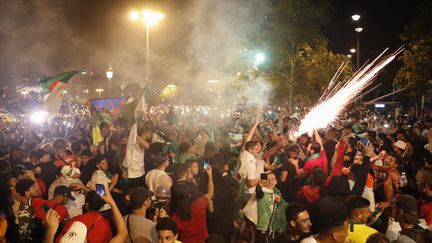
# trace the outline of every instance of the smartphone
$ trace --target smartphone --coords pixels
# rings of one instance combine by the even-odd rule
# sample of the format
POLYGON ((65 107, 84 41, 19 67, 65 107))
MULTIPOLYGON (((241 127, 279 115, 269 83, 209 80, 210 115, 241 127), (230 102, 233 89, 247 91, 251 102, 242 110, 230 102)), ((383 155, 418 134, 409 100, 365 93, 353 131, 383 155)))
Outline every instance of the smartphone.
POLYGON ((368 138, 361 138, 360 141, 362 144, 367 144, 369 142, 368 138))
POLYGON ((209 168, 210 165, 210 161, 206 160, 204 162, 204 168, 205 170, 209 168))
POLYGON ((42 204, 41 206, 42 210, 46 213, 50 208, 47 204, 42 204))
POLYGON ((105 189, 104 185, 100 184, 96 184, 96 191, 99 196, 105 196, 106 192, 105 194, 105 189))
POLYGON ((267 180, 267 173, 261 173, 260 175, 260 179, 263 180, 267 180))

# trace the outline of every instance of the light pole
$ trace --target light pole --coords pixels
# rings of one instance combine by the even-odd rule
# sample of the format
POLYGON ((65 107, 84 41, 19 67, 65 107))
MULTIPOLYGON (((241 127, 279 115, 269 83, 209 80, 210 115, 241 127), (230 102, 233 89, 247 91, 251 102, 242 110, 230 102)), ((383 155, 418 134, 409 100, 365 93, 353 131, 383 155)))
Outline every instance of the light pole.
MULTIPOLYGON (((362 33, 363 28, 361 27, 357 27, 355 28, 356 34, 356 51, 357 53, 356 58, 356 62, 357 70, 360 66, 360 46, 359 35, 361 31, 362 33)), ((352 20, 358 24, 359 20, 360 20, 361 16, 357 14, 355 14, 351 16, 352 20)))
POLYGON ((106 72, 106 76, 108 80, 109 84, 109 95, 112 95, 112 81, 111 83, 113 76, 113 70, 110 64, 106 72))
POLYGON ((136 21, 140 19, 142 19, 145 25, 146 31, 146 79, 149 79, 150 74, 149 61, 150 56, 149 51, 150 47, 149 34, 150 27, 157 24, 159 21, 165 18, 165 14, 162 13, 149 10, 143 10, 141 11, 134 11, 130 12, 129 16, 132 21, 136 21))

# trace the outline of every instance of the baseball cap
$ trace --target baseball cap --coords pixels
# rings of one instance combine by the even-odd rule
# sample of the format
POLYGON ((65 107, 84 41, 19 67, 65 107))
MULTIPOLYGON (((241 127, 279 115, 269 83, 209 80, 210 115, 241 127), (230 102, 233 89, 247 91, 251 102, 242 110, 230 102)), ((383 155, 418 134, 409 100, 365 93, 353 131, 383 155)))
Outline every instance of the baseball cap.
POLYGON ((171 194, 170 189, 168 186, 163 185, 159 186, 156 190, 155 197, 160 197, 171 198, 171 194))
POLYGON ((76 222, 72 223, 67 232, 61 237, 59 242, 62 243, 84 243, 86 239, 87 232, 87 228, 85 224, 79 221, 74 221, 76 222))
POLYGON ((68 197, 70 200, 75 201, 75 198, 71 195, 71 191, 68 187, 61 185, 59 186, 57 186, 54 191, 54 195, 62 195, 68 197))
POLYGON ((407 146, 407 144, 401 140, 397 140, 393 145, 403 150, 405 150, 407 146))
POLYGON ((407 195, 398 195, 396 198, 395 203, 396 207, 397 207, 403 211, 403 215, 406 221, 411 224, 415 224, 419 223, 419 219, 417 203, 414 197, 407 195))
POLYGON ((137 187, 133 189, 130 195, 130 200, 131 204, 140 205, 144 204, 145 201, 150 198, 155 194, 143 187, 137 187))

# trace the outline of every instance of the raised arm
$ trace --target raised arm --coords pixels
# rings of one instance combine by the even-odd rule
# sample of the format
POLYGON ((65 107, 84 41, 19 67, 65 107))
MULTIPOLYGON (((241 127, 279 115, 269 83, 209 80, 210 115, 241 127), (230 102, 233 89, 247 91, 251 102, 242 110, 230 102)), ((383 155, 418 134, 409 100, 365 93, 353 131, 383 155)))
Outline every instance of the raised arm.
POLYGON ((365 185, 367 177, 370 167, 370 157, 372 154, 374 149, 373 144, 369 143, 365 146, 364 151, 364 153, 363 162, 361 166, 360 172, 358 176, 358 179, 357 177, 355 183, 352 194, 361 196, 364 190, 365 185))
POLYGON ((114 221, 117 233, 115 237, 111 239, 110 243, 120 243, 125 242, 128 235, 128 231, 124 220, 121 213, 116 204, 109 191, 107 191, 105 196, 101 196, 102 199, 111 206, 112 212, 114 217, 114 221))
POLYGON ((208 189, 206 194, 205 195, 209 201, 211 201, 214 195, 214 186, 213 182, 212 169, 210 165, 206 170, 208 177, 208 189))
POLYGON ((314 138, 317 143, 320 144, 321 148, 321 150, 325 149, 323 148, 323 144, 322 139, 317 130, 318 129, 314 129, 314 138))
POLYGON ((345 140, 341 139, 338 144, 337 149, 337 150, 334 156, 335 160, 335 162, 333 166, 330 174, 327 178, 324 184, 326 186, 328 186, 329 185, 332 178, 332 177, 336 176, 340 176, 342 174, 343 164, 343 158, 346 145, 346 144, 345 140))
POLYGON ((243 149, 245 143, 250 141, 251 140, 260 121, 260 110, 259 106, 257 106, 256 111, 256 116, 254 125, 252 126, 247 135, 243 144, 243 149))
POLYGON ((286 145, 287 142, 284 140, 280 142, 279 143, 268 150, 269 151, 264 152, 263 156, 263 160, 266 160, 275 154, 282 148, 286 145))

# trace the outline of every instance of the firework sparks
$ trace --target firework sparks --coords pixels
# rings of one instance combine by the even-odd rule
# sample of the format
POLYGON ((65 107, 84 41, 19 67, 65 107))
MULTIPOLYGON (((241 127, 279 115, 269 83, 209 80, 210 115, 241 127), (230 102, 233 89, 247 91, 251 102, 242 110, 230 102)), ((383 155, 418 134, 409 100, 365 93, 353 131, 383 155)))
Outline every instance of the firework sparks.
POLYGON ((402 48, 383 58, 382 57, 386 51, 386 50, 377 57, 374 61, 360 69, 349 80, 340 82, 339 84, 334 85, 332 80, 331 84, 332 88, 321 97, 320 101, 302 120, 299 129, 298 134, 311 133, 313 129, 324 128, 336 120, 340 114, 351 101, 370 85, 380 70, 381 70, 394 59, 402 50, 402 48))

